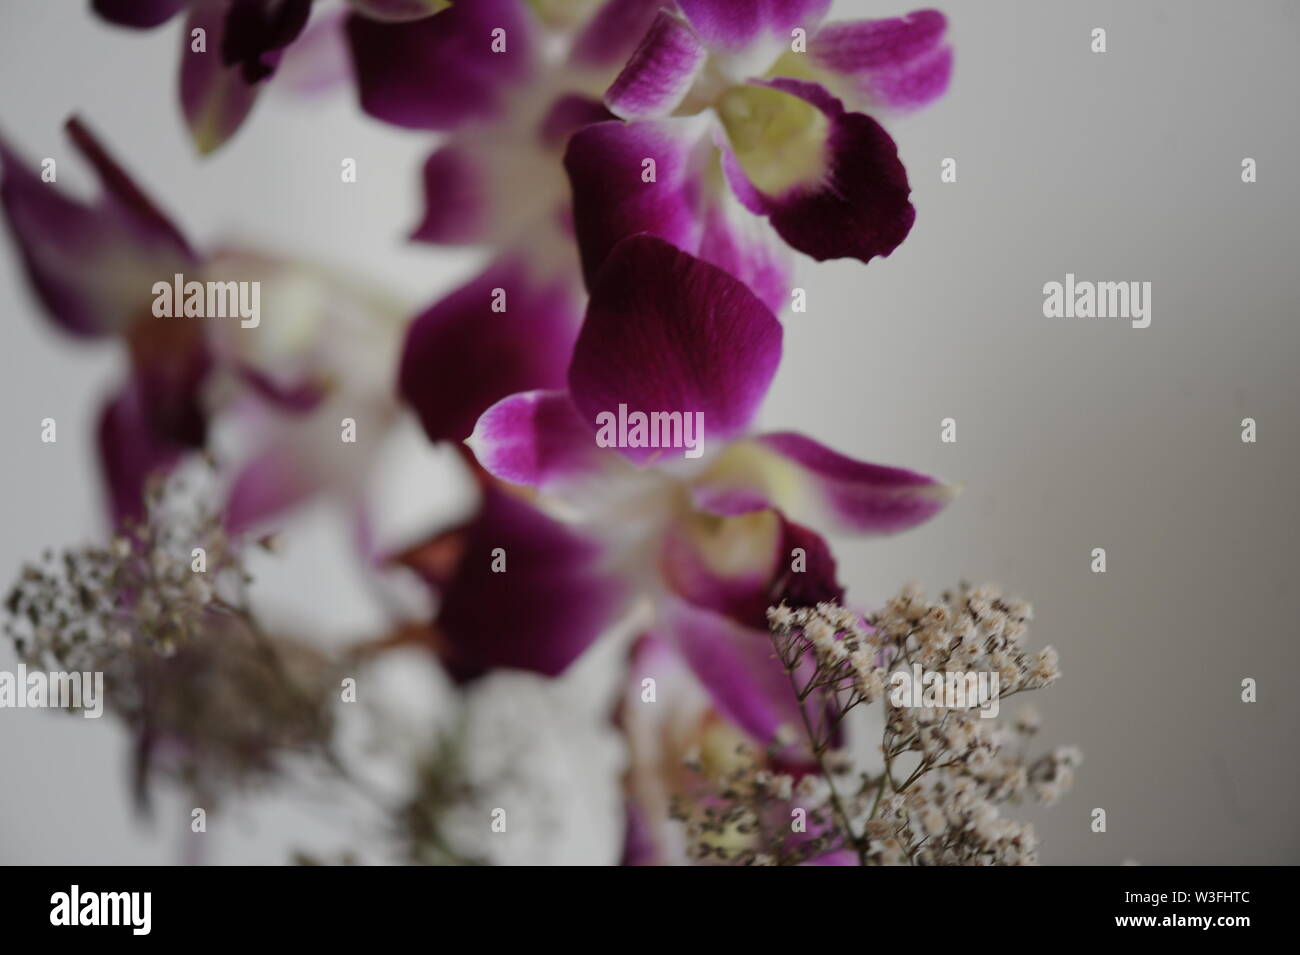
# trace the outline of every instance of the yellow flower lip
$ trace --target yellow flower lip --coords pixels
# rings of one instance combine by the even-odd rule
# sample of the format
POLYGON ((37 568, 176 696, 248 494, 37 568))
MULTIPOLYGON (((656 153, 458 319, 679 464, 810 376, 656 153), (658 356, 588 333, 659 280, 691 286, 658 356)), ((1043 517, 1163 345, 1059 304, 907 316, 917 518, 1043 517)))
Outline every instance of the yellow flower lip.
POLYGON ((732 86, 719 98, 715 108, 740 165, 756 188, 767 195, 780 195, 798 186, 818 182, 825 169, 825 151, 829 125, 828 119, 816 106, 785 91, 757 85, 732 86))

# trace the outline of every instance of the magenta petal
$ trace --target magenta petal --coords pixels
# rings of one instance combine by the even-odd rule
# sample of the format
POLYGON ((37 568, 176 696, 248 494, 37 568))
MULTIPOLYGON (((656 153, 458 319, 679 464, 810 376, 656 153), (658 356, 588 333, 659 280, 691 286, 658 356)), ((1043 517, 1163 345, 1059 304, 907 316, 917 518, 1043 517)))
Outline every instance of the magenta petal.
POLYGON ((408 330, 399 373, 399 390, 403 400, 416 411, 431 441, 461 441, 471 433, 479 416, 492 404, 518 391, 564 387, 566 370, 581 318, 578 293, 568 276, 543 281, 534 276, 524 259, 508 259, 495 262, 484 272, 416 317, 408 330), (494 301, 503 303, 504 311, 493 310, 494 301))
POLYGON ((160 25, 175 16, 186 4, 189 0, 92 0, 91 6, 95 13, 103 19, 117 25, 140 29, 149 29, 160 25))
POLYGON ((104 406, 99 420, 97 436, 99 454, 107 489, 110 511, 115 527, 127 519, 139 520, 144 514, 144 496, 149 476, 167 472, 179 461, 186 448, 155 429, 145 398, 134 382, 128 384, 104 406))
POLYGON ((754 216, 723 190, 716 194, 707 187, 709 164, 717 163, 717 153, 704 124, 692 119, 675 119, 605 123, 586 127, 571 138, 565 160, 572 190, 574 223, 588 286, 611 249, 622 239, 641 233, 656 235, 722 269, 744 282, 773 311, 778 313, 788 299, 791 263, 786 248, 762 219, 754 216), (642 180, 645 159, 655 160, 655 182, 642 180))
POLYGON ((439 647, 449 671, 462 680, 499 666, 528 670, 557 677, 610 625, 623 605, 623 583, 603 567, 603 549, 592 540, 552 520, 528 504, 488 484, 478 516, 467 525, 404 557, 404 562, 423 575, 438 592, 441 601, 436 620, 439 647), (447 568, 443 557, 450 548, 456 553, 455 567, 447 568), (426 573, 425 554, 437 563, 426 573))
POLYGON ((798 97, 817 107, 830 121, 821 174, 813 181, 791 187, 780 195, 765 195, 749 181, 736 158, 728 151, 724 157, 724 168, 734 192, 751 211, 767 217, 786 243, 818 260, 849 257, 867 261, 876 256, 887 256, 905 239, 915 219, 906 172, 891 136, 872 118, 863 114, 846 112, 841 102, 815 83, 778 78, 761 83, 798 97))
POLYGON ((737 515, 763 507, 776 507, 800 523, 813 525, 830 532, 888 534, 906 530, 935 516, 955 495, 955 489, 929 476, 899 468, 881 466, 851 459, 797 433, 775 433, 733 444, 693 486, 692 493, 696 506, 716 514, 737 515))
POLYGON ((754 217, 731 196, 721 197, 701 213, 703 229, 695 253, 702 259, 723 269, 743 282, 775 313, 779 314, 789 302, 792 271, 791 253, 761 218, 754 217))
POLYGON ((949 502, 953 490, 934 478, 901 468, 887 467, 854 460, 797 433, 776 433, 757 439, 765 446, 799 467, 811 478, 822 504, 836 519, 838 525, 857 531, 892 533, 904 530, 930 519, 949 502))
POLYGON ((558 97, 547 112, 538 129, 538 136, 544 145, 557 149, 565 145, 569 137, 578 130, 597 123, 610 121, 615 118, 601 101, 579 94, 570 93, 558 97))
POLYGON ((830 6, 830 0, 678 0, 678 4, 693 28, 710 48, 731 52, 743 50, 764 39, 779 40, 788 44, 792 28, 803 27, 810 36, 830 6))
POLYGON ((411 235, 412 240, 438 244, 474 243, 486 237, 488 210, 491 200, 491 192, 483 178, 481 166, 475 163, 471 153, 456 146, 447 146, 431 153, 422 170, 425 199, 425 216, 411 235))
POLYGON ((65 196, 58 185, 46 182, 0 139, 0 162, 4 163, 0 184, 0 202, 30 283, 52 319, 66 331, 86 337, 124 331, 137 317, 149 314, 152 284, 194 263, 194 255, 185 239, 77 119, 69 121, 68 130, 76 146, 91 163, 101 183, 104 194, 91 205, 65 196))
POLYGON ((611 122, 592 125, 571 136, 564 161, 572 189, 574 223, 588 287, 611 249, 622 239, 641 233, 656 235, 684 249, 693 249, 698 240, 699 226, 696 213, 701 196, 700 166, 705 150, 711 149, 699 125, 687 119, 635 122, 611 122), (654 181, 645 181, 645 160, 655 161, 654 181))
POLYGON ((571 54, 572 63, 589 68, 613 67, 625 63, 657 14, 665 0, 606 0, 584 26, 574 42, 571 54))
POLYGON ((945 91, 951 74, 952 49, 943 43, 947 19, 937 10, 920 10, 899 18, 825 24, 811 39, 809 53, 821 67, 849 77, 858 93, 867 101, 896 109, 911 109, 933 101, 945 91))
POLYGON ((605 103, 614 114, 625 119, 667 116, 680 104, 690 89, 698 72, 707 58, 707 52, 687 25, 679 17, 661 10, 624 68, 605 94, 605 103))
POLYGON ((779 661, 766 631, 746 627, 718 614, 672 599, 665 609, 665 632, 671 634, 698 680, 710 693, 718 709, 733 722, 761 742, 772 742, 782 727, 794 729, 800 726, 800 715, 789 678, 779 661))
MULTIPOLYGON (((586 316, 569 371, 570 392, 580 413, 593 423, 601 412, 617 413, 621 404, 629 411, 702 413, 706 447, 745 430, 767 390, 780 359, 782 328, 773 314, 746 286, 725 272, 651 236, 635 236, 620 243, 609 256, 594 283, 586 316)), ((618 450, 637 464, 664 453, 661 449, 624 447, 618 450)))
POLYGON ((317 477, 304 471, 302 458, 291 447, 271 445, 252 455, 235 477, 229 490, 223 511, 225 527, 235 533, 247 530, 275 515, 283 514, 320 490, 320 482, 317 477))
POLYGON ((533 71, 533 26, 523 5, 511 0, 475 0, 456 4, 432 17, 405 23, 384 23, 357 15, 349 17, 346 27, 363 110, 376 118, 403 127, 434 130, 451 130, 473 119, 495 115, 501 108, 505 88, 526 80, 533 71), (504 52, 493 52, 494 31, 504 31, 503 38, 504 52))
POLYGON ((566 391, 527 391, 502 399, 484 412, 467 442, 481 465, 494 476, 511 483, 544 488, 550 484, 595 473, 607 454, 595 446, 591 427, 579 417, 566 391))

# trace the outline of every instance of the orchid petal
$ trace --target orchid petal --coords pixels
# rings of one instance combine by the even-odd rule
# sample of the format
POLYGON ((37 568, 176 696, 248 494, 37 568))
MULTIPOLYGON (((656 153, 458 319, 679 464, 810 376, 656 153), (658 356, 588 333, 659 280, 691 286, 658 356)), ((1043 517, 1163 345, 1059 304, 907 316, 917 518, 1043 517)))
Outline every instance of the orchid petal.
POLYGON ((764 39, 777 40, 788 44, 792 28, 801 27, 810 33, 822 19, 830 5, 830 0, 678 0, 678 5, 696 32, 710 48, 731 53, 742 51, 764 39))
POLYGON ((152 284, 194 264, 195 255, 182 235, 79 121, 73 118, 67 128, 78 150, 91 162, 104 192, 93 205, 64 196, 55 185, 45 182, 0 139, 0 203, 24 265, 28 279, 53 321, 66 331, 82 337, 124 332, 135 320, 149 314, 152 284))
POLYGON ((151 29, 164 23, 177 14, 189 0, 92 0, 91 6, 95 13, 103 19, 117 25, 139 29, 151 29))
POLYGON ((783 664, 778 660, 767 632, 742 625, 725 616, 676 600, 669 600, 665 609, 665 630, 676 642, 697 678, 710 693, 718 709, 738 726, 762 743, 773 742, 783 728, 792 729, 800 724, 799 707, 783 664))
POLYGON ((446 666, 455 677, 466 680, 498 666, 528 670, 557 677, 601 634, 623 606, 623 583, 604 567, 604 551, 594 540, 552 520, 528 504, 489 484, 485 488, 481 510, 472 521, 404 555, 400 560, 425 578, 441 598, 436 620, 437 646, 446 666))
POLYGON ((820 68, 848 77, 862 102, 900 110, 917 108, 935 100, 946 90, 952 70, 952 48, 943 42, 947 19, 937 10, 920 10, 898 18, 824 24, 810 39, 809 55, 820 68))
MULTIPOLYGON (((718 442, 745 430, 767 390, 780 360, 782 329, 774 315, 746 286, 720 269, 683 252, 660 239, 643 235, 624 240, 612 251, 596 279, 583 328, 576 343, 569 372, 570 390, 579 412, 592 422, 624 405, 632 412, 660 412, 702 415, 707 441, 718 442)), ((621 454, 640 465, 665 452, 662 448, 620 447, 621 454)))
POLYGON ((624 64, 632 53, 663 5, 665 0, 606 0, 582 28, 572 46, 571 59, 575 65, 588 68, 608 68, 624 64))
POLYGON ((666 11, 660 11, 624 68, 605 94, 605 103, 614 114, 625 119, 667 116, 683 101, 707 57, 707 52, 690 28, 678 17, 666 11))
POLYGON ((955 495, 955 489, 933 478, 915 472, 853 460, 797 433, 776 433, 731 444, 695 484, 692 491, 696 505, 713 513, 734 515, 769 506, 776 507, 796 521, 834 531, 868 534, 890 534, 911 528, 935 516, 955 495))
POLYGON ((511 0, 478 0, 456 4, 435 16, 404 23, 385 23, 353 14, 346 24, 362 109, 373 117, 402 127, 448 131, 474 119, 495 116, 502 108, 505 88, 525 81, 533 73, 533 26, 523 6, 511 0))
POLYGON ((567 276, 546 280, 537 277, 524 259, 500 259, 482 273, 414 318, 408 331, 399 372, 399 392, 417 413, 431 441, 461 441, 471 433, 479 416, 496 401, 522 390, 562 387, 581 317, 578 293, 567 276))
POLYGON ((598 473, 610 455, 595 446, 591 429, 579 416, 566 391, 526 391, 503 399, 484 412, 467 442, 479 462, 489 473, 507 482, 545 489, 549 486, 598 473))
POLYGON ((776 79, 734 89, 722 110, 735 149, 724 153, 724 170, 734 191, 749 210, 767 217, 786 243, 818 260, 849 257, 865 260, 888 255, 905 239, 915 219, 907 176, 892 139, 876 121, 863 114, 846 112, 842 103, 818 84, 786 79, 776 79))

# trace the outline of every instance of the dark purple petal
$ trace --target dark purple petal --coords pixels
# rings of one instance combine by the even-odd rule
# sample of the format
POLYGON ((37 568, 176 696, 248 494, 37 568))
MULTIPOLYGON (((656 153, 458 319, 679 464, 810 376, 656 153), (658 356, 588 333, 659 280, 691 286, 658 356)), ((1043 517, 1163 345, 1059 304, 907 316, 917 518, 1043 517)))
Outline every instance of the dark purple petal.
POLYGON ((624 68, 606 92, 605 103, 614 114, 625 119, 668 116, 681 103, 690 89, 708 54, 689 27, 678 17, 666 11, 660 11, 624 68))
POLYGON ((845 592, 837 577, 837 564, 827 542, 813 530, 794 523, 782 517, 783 534, 779 567, 770 587, 771 605, 785 604, 793 608, 811 607, 824 602, 843 603, 845 592))
POLYGON ((175 16, 186 4, 189 0, 92 0, 92 8, 97 15, 106 20, 117 25, 141 29, 149 29, 160 25, 175 16))
POLYGON ((767 216, 780 235, 793 247, 819 260, 847 257, 868 261, 875 256, 887 256, 905 239, 915 219, 906 172, 891 137, 872 117, 845 111, 841 102, 817 84, 778 78, 759 84, 798 97, 814 106, 829 120, 817 170, 775 193, 762 191, 749 177, 741 159, 729 150, 723 158, 727 177, 738 197, 752 212, 767 216))
POLYGON ((588 287, 611 249, 622 239, 641 233, 653 234, 731 273, 751 288, 774 312, 779 312, 789 296, 789 256, 763 220, 747 212, 723 187, 717 192, 709 187, 716 178, 718 157, 706 123, 696 119, 665 119, 630 123, 610 122, 587 127, 571 137, 564 161, 571 185, 574 225, 588 287), (655 160, 655 182, 643 181, 644 160, 655 160))
POLYGON ((64 196, 57 184, 46 182, 0 139, 0 162, 4 163, 0 184, 0 202, 30 284, 53 320, 65 330, 82 337, 124 332, 137 318, 149 315, 153 282, 165 279, 193 264, 196 258, 183 237, 77 119, 67 124, 71 138, 95 170, 104 192, 92 205, 64 196))
POLYGON ((606 0, 587 24, 583 27, 572 48, 571 59, 577 65, 590 68, 621 66, 633 52, 661 7, 665 5, 665 0, 606 0))
MULTIPOLYGON (((782 329, 774 315, 745 285, 720 269, 683 252, 660 239, 643 235, 624 240, 611 252, 594 283, 586 317, 569 371, 570 392, 579 411, 591 423, 603 412, 617 413, 621 404, 629 411, 703 413, 705 449, 746 429, 764 396, 780 360, 782 329)), ((662 449, 624 447, 619 452, 638 464, 665 453, 662 449)))
POLYGON ((557 148, 564 145, 570 136, 578 130, 597 123, 609 121, 615 118, 601 101, 578 94, 565 94, 558 98, 547 113, 538 131, 539 139, 548 147, 557 148))
POLYGON ((579 131, 570 138, 564 161, 572 188, 574 222, 588 288, 612 248, 623 239, 642 232, 660 237, 684 249, 693 249, 698 241, 697 213, 702 191, 702 165, 711 148, 699 123, 691 120, 665 120, 631 123, 613 122, 597 124, 579 131), (654 181, 644 181, 646 159, 654 160, 654 181))
POLYGON ((192 7, 181 35, 180 102, 193 143, 201 154, 209 154, 225 143, 238 129, 250 113, 263 84, 248 82, 240 64, 231 65, 225 62, 221 53, 226 25, 226 4, 212 0, 202 0, 192 7), (191 37, 194 29, 203 29, 206 34, 206 50, 193 50, 191 37))
POLYGON ((762 743, 772 742, 781 728, 794 729, 801 725, 798 706, 787 673, 779 661, 766 631, 746 627, 722 615, 676 600, 666 601, 664 631, 673 637, 697 678, 710 693, 718 709, 732 721, 762 743))
POLYGON ((484 272, 416 317, 408 330, 399 373, 399 390, 403 400, 416 411, 431 441, 461 441, 471 433, 479 416, 491 405, 510 394, 536 389, 562 388, 581 317, 579 293, 568 276, 539 280, 524 259, 497 260, 484 272), (505 311, 493 311, 496 289, 504 290, 505 311))
POLYGON ((505 88, 526 81, 533 71, 533 27, 525 8, 514 0, 475 0, 457 4, 433 17, 406 23, 383 23, 354 14, 346 26, 363 111, 377 118, 402 127, 436 130, 451 130, 470 120, 496 115, 502 107, 505 88), (495 30, 504 30, 505 52, 492 52, 495 30))
POLYGON ((678 0, 678 4, 693 28, 710 48, 730 52, 739 52, 764 39, 778 39, 788 44, 792 28, 801 27, 811 34, 830 6, 830 0, 678 0))
POLYGON ((888 534, 905 530, 932 518, 955 496, 955 489, 928 476, 907 470, 861 462, 838 453, 796 432, 767 435, 732 445, 691 488, 696 505, 713 513, 734 515, 766 506, 776 507, 795 520, 833 532, 888 534))
POLYGON ((921 106, 941 96, 949 82, 952 65, 952 49, 943 42, 947 19, 937 10, 922 10, 897 18, 825 24, 810 40, 809 54, 820 67, 850 77, 856 92, 868 102, 902 110, 921 106))
POLYGON ((450 673, 465 680, 493 668, 510 667, 558 677, 600 634, 622 608, 624 584, 604 567, 603 550, 596 542, 552 520, 528 504, 487 483, 479 515, 468 524, 406 554, 401 561, 422 575, 441 598, 435 625, 437 647, 450 673))
POLYGON ((485 179, 483 166, 476 162, 473 153, 454 145, 449 145, 437 150, 429 156, 422 170, 425 199, 425 214, 422 221, 411 234, 411 240, 439 244, 472 243, 486 239, 493 195, 485 179))
POLYGON ((279 53, 299 36, 306 26, 311 10, 311 0, 227 0, 227 12, 219 43, 222 60, 226 66, 238 66, 245 81, 250 84, 258 83, 274 71, 279 53))
POLYGON ((175 466, 186 450, 184 446, 168 439, 154 427, 146 399, 137 385, 132 381, 105 405, 100 417, 97 434, 98 450, 106 484, 110 513, 115 527, 127 519, 138 520, 143 517, 145 489, 150 475, 167 472, 175 466))
POLYGON ((484 412, 467 442, 479 462, 489 473, 507 482, 541 488, 598 473, 609 455, 595 445, 590 425, 580 418, 566 391, 527 391, 502 399, 484 412))

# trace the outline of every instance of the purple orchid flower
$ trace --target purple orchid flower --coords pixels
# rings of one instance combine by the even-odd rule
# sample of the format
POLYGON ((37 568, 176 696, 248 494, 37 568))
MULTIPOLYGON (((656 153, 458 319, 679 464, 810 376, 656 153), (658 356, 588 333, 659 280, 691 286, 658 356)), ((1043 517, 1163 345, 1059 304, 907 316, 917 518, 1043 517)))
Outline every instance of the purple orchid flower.
POLYGON ((820 260, 850 256, 864 261, 890 254, 907 235, 915 218, 906 174, 892 139, 874 118, 853 109, 911 110, 940 96, 951 72, 952 51, 943 41, 946 20, 938 11, 922 11, 900 19, 821 24, 830 0, 753 3, 736 0, 681 0, 660 10, 627 65, 604 95, 606 107, 624 121, 590 125, 571 137, 565 162, 573 189, 573 214, 586 277, 590 283, 611 249, 623 238, 642 232, 657 235, 739 277, 775 310, 787 292, 788 258, 756 224, 765 219, 786 245, 820 260))
MULTIPOLYGON (((322 35, 339 31, 341 18, 327 13, 315 26, 308 26, 313 0, 92 0, 92 9, 105 21, 128 28, 153 30, 185 11, 186 18, 182 35, 182 55, 179 86, 182 109, 194 143, 201 153, 210 153, 226 143, 247 118, 267 80, 276 72, 291 46, 303 40, 303 56, 327 59, 329 75, 344 74, 335 61, 335 44, 319 42, 322 35)), ((350 7, 375 22, 407 23, 432 16, 447 8, 447 0, 349 0, 350 7)), ((295 71, 320 76, 320 63, 314 70, 299 61, 295 71)))
MULTIPOLYGON (((898 532, 931 518, 952 497, 952 489, 923 474, 851 460, 797 433, 750 435, 748 427, 773 377, 780 356, 782 329, 774 314, 745 285, 726 272, 651 236, 635 236, 615 247, 597 278, 567 373, 567 388, 529 391, 504 398, 483 413, 467 443, 484 469, 500 480, 537 489, 565 517, 564 534, 582 534, 600 553, 583 557, 583 572, 595 566, 630 583, 629 593, 651 598, 661 630, 670 635, 728 717, 758 740, 770 740, 791 715, 784 674, 773 662, 763 617, 765 607, 784 598, 803 603, 840 597, 829 548, 806 524, 869 534, 898 532), (706 452, 695 461, 674 450, 598 446, 600 416, 621 406, 635 410, 703 414, 706 452), (793 574, 790 561, 794 548, 802 548, 807 564, 793 574)), ((482 665, 529 665, 513 652, 511 593, 531 573, 562 574, 563 565, 526 559, 515 563, 484 610, 499 612, 499 624, 459 633, 482 665)), ((574 660, 625 605, 615 600, 577 627, 566 616, 567 602, 529 622, 532 655, 554 640, 558 664, 574 660)))
POLYGON ((425 212, 411 239, 434 244, 478 244, 494 249, 495 256, 482 273, 414 317, 410 325, 399 374, 399 393, 418 415, 431 441, 463 441, 484 409, 507 395, 524 390, 561 387, 581 320, 584 297, 572 232, 568 183, 561 162, 565 141, 575 129, 612 118, 598 98, 658 5, 652 0, 612 0, 575 29, 555 27, 540 17, 545 10, 513 0, 461 4, 420 23, 388 24, 353 15, 346 26, 363 108, 376 117, 401 125, 443 131, 446 136, 424 165, 425 212), (541 42, 567 36, 567 45, 541 42))
POLYGON ((230 248, 200 254, 81 122, 68 121, 69 136, 101 181, 101 195, 90 203, 71 198, 42 177, 0 138, 0 203, 32 289, 56 327, 82 339, 121 340, 130 358, 130 377, 105 403, 98 424, 98 448, 113 524, 142 517, 145 486, 151 475, 172 470, 188 455, 207 446, 212 423, 219 418, 236 446, 225 518, 234 531, 259 522, 326 490, 340 490, 355 499, 367 456, 340 451, 337 422, 346 414, 365 422, 364 434, 381 439, 400 411, 390 391, 406 309, 370 288, 307 265, 230 248), (170 284, 177 273, 189 279, 256 282, 277 335, 259 335, 232 321, 155 315, 155 282, 170 284))
POLYGON ((199 267, 200 259, 180 231, 110 155, 82 122, 74 118, 66 124, 71 140, 92 167, 103 190, 97 201, 83 202, 65 196, 33 170, 9 146, 0 141, 0 202, 32 288, 58 328, 80 338, 119 338, 131 357, 131 378, 106 404, 99 423, 99 449, 114 520, 141 515, 144 483, 149 473, 172 466, 186 451, 204 446, 208 421, 200 392, 212 368, 212 355, 197 323, 159 323, 151 316, 152 286, 156 280, 199 267))

